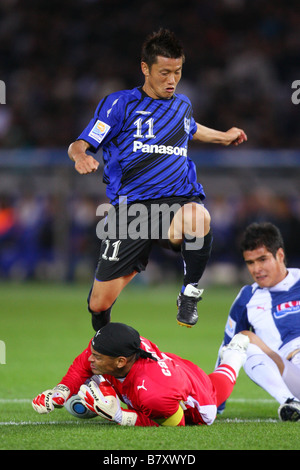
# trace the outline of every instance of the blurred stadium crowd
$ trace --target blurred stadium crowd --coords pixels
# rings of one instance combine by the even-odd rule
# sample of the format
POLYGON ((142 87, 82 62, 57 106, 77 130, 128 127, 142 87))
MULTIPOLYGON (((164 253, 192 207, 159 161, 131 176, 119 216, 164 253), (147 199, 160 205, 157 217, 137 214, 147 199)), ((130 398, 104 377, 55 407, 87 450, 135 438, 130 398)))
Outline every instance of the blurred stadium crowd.
MULTIPOLYGON (((0 144, 3 156, 5 150, 42 148, 65 149, 66 160, 68 146, 88 123, 100 99, 110 92, 143 84, 139 66, 141 45, 145 35, 162 26, 174 30, 183 42, 186 54, 183 77, 178 90, 188 95, 193 104, 195 119, 205 125, 224 130, 236 125, 246 130, 248 137, 247 149, 300 149, 299 108, 291 103, 292 82, 300 78, 300 17, 298 0, 188 0, 139 1, 109 0, 0 0, 0 79, 6 83, 6 104, 0 106, 0 144)), ((0 278, 19 279, 89 279, 98 257, 99 242, 96 236, 96 208, 104 199, 103 186, 100 182, 98 195, 70 189, 62 196, 57 196, 54 190, 34 191, 30 172, 23 175, 23 191, 17 191, 14 185, 14 172, 19 179, 22 169, 7 170, 0 160, 0 278), (8 173, 12 184, 2 184, 8 173)), ((300 229, 299 168, 291 169, 283 182, 287 186, 291 177, 296 191, 278 192, 275 184, 267 190, 262 178, 257 186, 242 193, 229 190, 216 191, 215 177, 222 175, 222 168, 217 167, 214 176, 202 174, 200 180, 207 190, 206 175, 210 181, 207 205, 213 216, 214 244, 211 267, 226 264, 225 279, 230 280, 228 265, 236 267, 232 279, 237 281, 242 263, 237 247, 241 231, 248 222, 255 220, 272 220, 282 229, 290 262, 299 265, 300 257, 300 229)), ((179 257, 154 251, 148 277, 158 279, 157 264, 172 276, 179 257)), ((247 169, 241 178, 247 179, 247 169)), ((67 171, 75 172, 71 166, 67 171)))
POLYGON ((226 130, 234 124, 246 129, 249 136, 249 147, 294 147, 300 145, 300 137, 296 122, 298 110, 291 102, 291 85, 300 69, 300 17, 298 0, 188 0, 143 0, 131 0, 127 2, 120 0, 0 0, 0 77, 7 85, 8 104, 0 110, 0 142, 3 147, 29 146, 64 147, 78 135, 89 120, 100 98, 115 90, 135 87, 143 82, 139 69, 141 43, 147 34, 163 26, 174 30, 184 44, 186 55, 181 90, 189 96, 193 104, 195 117, 198 122, 226 130))
MULTIPOLYGON (((87 194, 71 195, 62 200, 57 196, 44 193, 38 195, 29 191, 20 197, 0 196, 0 279, 24 280, 31 279, 65 281, 91 281, 98 258, 100 243, 96 235, 96 226, 101 219, 95 215, 100 202, 97 196, 87 194)), ((289 196, 279 195, 274 191, 257 188, 247 194, 237 197, 220 194, 209 199, 206 204, 212 215, 212 225, 214 237, 213 250, 206 276, 206 282, 214 281, 221 284, 242 282, 245 277, 245 268, 238 248, 239 238, 246 225, 254 221, 270 221, 276 224, 281 230, 285 240, 287 256, 289 266, 300 266, 300 199, 289 196)), ((181 257, 169 251, 154 247, 147 270, 143 277, 144 282, 159 282, 163 279, 176 280, 181 276, 182 266, 181 257)))

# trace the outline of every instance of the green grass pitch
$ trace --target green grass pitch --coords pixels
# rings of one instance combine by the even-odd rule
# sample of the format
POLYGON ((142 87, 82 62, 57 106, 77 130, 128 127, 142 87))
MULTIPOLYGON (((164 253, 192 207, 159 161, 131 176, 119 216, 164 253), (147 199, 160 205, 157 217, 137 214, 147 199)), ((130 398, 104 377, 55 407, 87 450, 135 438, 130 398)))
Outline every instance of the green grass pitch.
MULTIPOLYGON (((237 384, 224 412, 212 426, 188 426, 184 428, 128 428, 112 424, 100 418, 85 421, 74 418, 63 409, 54 411, 48 415, 38 415, 31 407, 31 399, 41 392, 54 386, 61 378, 76 355, 84 349, 93 335, 89 314, 86 308, 86 298, 90 286, 76 284, 68 285, 22 283, 18 284, 2 283, 0 287, 1 310, 0 319, 0 340, 4 342, 6 354, 0 365, 0 450, 122 450, 126 451, 143 450, 167 451, 228 450, 299 450, 299 423, 281 423, 277 414, 278 404, 269 395, 250 381, 242 369, 237 384)), ((176 301, 178 286, 170 285, 166 287, 142 286, 136 283, 126 288, 114 306, 113 320, 127 323, 138 329, 140 333, 157 343, 162 351, 172 351, 195 362, 209 374, 214 368, 218 349, 221 342, 229 308, 239 288, 224 288, 208 287, 199 308, 199 321, 196 327, 189 329, 176 325, 176 301)))

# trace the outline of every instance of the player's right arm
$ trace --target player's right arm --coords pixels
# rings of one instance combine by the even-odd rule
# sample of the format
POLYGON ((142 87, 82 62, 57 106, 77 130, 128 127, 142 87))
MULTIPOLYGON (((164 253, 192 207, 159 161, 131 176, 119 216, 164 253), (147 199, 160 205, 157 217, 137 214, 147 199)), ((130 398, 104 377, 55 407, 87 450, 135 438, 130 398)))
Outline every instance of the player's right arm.
POLYGON ((81 174, 88 174, 96 171, 99 166, 99 162, 89 154, 87 154, 87 150, 95 154, 104 144, 108 142, 120 132, 123 122, 124 104, 120 98, 123 92, 116 92, 107 96, 100 101, 92 118, 85 129, 81 133, 78 137, 77 140, 70 144, 68 151, 69 158, 75 162, 75 169, 81 174))
POLYGON ((75 169, 81 174, 88 174, 94 172, 98 169, 99 162, 90 155, 89 156, 86 152, 91 146, 89 143, 83 140, 76 140, 75 142, 71 143, 68 149, 68 153, 69 157, 75 164, 75 169))
POLYGON ((162 418, 156 419, 151 419, 151 409, 143 406, 143 411, 134 409, 128 404, 128 409, 124 409, 121 407, 119 399, 112 385, 104 379, 99 385, 92 381, 88 384, 82 385, 79 392, 79 396, 83 404, 89 409, 100 416, 110 421, 114 421, 120 425, 149 427, 150 426, 185 426, 185 420, 182 406, 178 402, 176 411, 169 414, 161 413, 162 418))

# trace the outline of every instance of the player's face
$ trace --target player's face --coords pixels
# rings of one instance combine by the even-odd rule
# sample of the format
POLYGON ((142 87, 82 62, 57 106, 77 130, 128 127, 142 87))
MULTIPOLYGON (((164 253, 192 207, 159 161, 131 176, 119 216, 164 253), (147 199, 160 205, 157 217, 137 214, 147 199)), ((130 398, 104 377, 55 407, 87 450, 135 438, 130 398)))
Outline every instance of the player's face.
POLYGON ((90 366, 93 373, 93 374, 98 375, 108 374, 114 376, 117 369, 116 365, 118 358, 116 358, 108 356, 101 354, 94 350, 92 346, 91 347, 91 351, 92 353, 89 358, 90 366))
POLYGON ((145 76, 145 82, 143 89, 151 98, 158 99, 170 99, 175 92, 177 85, 181 78, 182 71, 183 59, 179 58, 175 59, 158 56, 156 62, 149 68, 145 62, 141 62, 142 70, 145 76))
POLYGON ((272 253, 267 250, 265 245, 254 250, 244 251, 244 259, 249 271, 255 282, 262 288, 269 288, 274 286, 283 280, 286 276, 287 272, 284 260, 284 252, 282 248, 278 249, 275 258, 272 253))

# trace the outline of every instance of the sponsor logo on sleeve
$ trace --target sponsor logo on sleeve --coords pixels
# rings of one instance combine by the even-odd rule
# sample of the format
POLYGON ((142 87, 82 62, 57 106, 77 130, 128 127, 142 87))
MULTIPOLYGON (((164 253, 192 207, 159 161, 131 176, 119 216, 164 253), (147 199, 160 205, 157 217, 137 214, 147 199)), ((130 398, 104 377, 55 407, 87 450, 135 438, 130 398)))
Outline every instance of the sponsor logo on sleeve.
POLYGON ((225 329, 226 334, 230 337, 233 337, 235 333, 236 325, 236 323, 229 315, 225 329))
POLYGON ((110 129, 111 127, 107 124, 102 121, 99 120, 98 119, 91 130, 88 135, 96 141, 96 142, 101 143, 104 138, 110 129))

